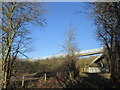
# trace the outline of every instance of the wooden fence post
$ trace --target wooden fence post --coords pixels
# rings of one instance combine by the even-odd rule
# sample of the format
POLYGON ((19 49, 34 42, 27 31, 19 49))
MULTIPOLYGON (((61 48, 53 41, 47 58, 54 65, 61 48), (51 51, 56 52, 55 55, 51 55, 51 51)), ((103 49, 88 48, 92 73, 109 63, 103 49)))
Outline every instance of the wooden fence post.
POLYGON ((24 87, 25 76, 23 76, 22 79, 22 87, 24 87))
POLYGON ((46 82, 46 73, 44 73, 44 79, 46 82))

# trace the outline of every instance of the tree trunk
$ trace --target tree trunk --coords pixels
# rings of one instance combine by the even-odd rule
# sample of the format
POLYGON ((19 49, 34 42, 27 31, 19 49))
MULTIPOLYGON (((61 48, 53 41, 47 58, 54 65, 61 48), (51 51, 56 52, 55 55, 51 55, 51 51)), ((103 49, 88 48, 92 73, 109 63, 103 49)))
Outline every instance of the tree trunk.
POLYGON ((7 60, 4 61, 2 73, 2 80, 3 84, 2 82, 2 88, 7 88, 9 84, 10 80, 10 75, 9 68, 10 70, 9 66, 10 58, 10 54, 8 58, 7 59, 7 60))
MULTIPOLYGON (((7 76, 8 74, 6 70, 2 72, 2 80, 3 84, 2 82, 2 88, 7 88, 7 84, 8 86, 7 81, 7 76)), ((6 67, 6 66, 5 65, 5 67, 6 67)))

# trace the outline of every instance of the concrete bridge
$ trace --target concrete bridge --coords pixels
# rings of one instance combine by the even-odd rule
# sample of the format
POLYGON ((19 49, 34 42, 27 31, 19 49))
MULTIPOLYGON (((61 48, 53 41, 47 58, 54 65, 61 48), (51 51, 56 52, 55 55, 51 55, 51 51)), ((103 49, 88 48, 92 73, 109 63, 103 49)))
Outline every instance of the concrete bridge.
MULTIPOLYGON (((95 49, 83 50, 84 51, 77 52, 75 53, 76 57, 85 56, 93 55, 102 53, 103 52, 103 48, 97 48, 95 49)), ((55 58, 63 58, 68 54, 66 53, 62 54, 59 54, 50 56, 40 57, 36 58, 32 58, 32 60, 41 60, 55 58)))

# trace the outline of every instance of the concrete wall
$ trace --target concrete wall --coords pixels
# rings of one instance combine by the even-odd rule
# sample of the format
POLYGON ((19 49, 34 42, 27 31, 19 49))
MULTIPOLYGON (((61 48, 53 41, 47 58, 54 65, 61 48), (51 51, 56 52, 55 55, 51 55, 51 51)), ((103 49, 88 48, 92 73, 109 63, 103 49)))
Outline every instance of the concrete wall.
POLYGON ((100 73, 101 71, 99 67, 88 67, 87 70, 88 73, 100 73))

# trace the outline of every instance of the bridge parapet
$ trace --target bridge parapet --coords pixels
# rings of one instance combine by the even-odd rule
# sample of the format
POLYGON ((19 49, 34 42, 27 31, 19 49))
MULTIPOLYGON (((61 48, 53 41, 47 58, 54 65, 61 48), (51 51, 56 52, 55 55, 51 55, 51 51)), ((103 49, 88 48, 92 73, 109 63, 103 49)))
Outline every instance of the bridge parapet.
POLYGON ((79 53, 80 54, 90 53, 95 52, 99 52, 103 51, 103 48, 98 48, 94 49, 84 50, 79 53))

